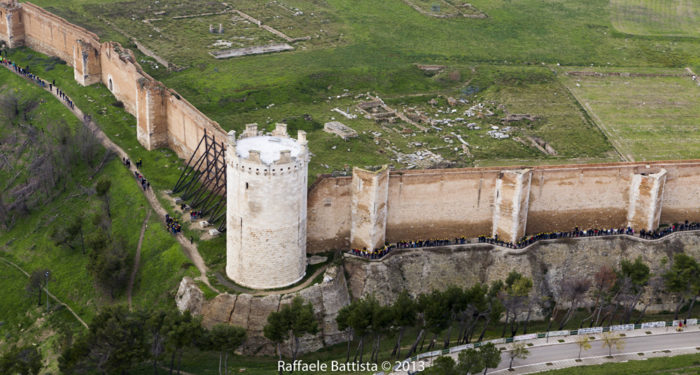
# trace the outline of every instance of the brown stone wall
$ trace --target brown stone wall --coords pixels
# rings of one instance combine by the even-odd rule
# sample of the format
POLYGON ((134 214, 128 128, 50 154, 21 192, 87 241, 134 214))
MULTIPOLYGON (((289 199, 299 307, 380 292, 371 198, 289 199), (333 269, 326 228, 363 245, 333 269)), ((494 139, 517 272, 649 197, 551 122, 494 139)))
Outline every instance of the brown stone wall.
POLYGON ((350 247, 351 211, 352 189, 351 190, 352 177, 339 177, 321 176, 309 189, 307 201, 307 253, 321 252, 333 249, 346 249, 350 247))
POLYGON ((22 22, 24 25, 25 45, 33 49, 42 53, 58 57, 67 62, 69 66, 74 67, 74 48, 78 40, 82 40, 95 46, 99 46, 99 39, 96 35, 81 27, 74 25, 59 17, 29 2, 21 3, 22 9, 22 22))
POLYGON ((186 100, 174 91, 170 90, 168 94, 166 114, 168 121, 168 136, 170 148, 174 150, 180 157, 185 158, 189 157, 195 149, 205 131, 219 142, 226 142, 226 132, 221 128, 219 124, 209 119, 186 100))
POLYGON ((9 47, 13 48, 24 44, 24 24, 22 19, 21 8, 13 1, 3 1, 0 5, 0 40, 6 43, 9 47))
POLYGON ((124 103, 125 110, 135 116, 137 113, 137 81, 147 76, 140 71, 140 67, 135 62, 135 57, 131 51, 122 47, 119 43, 113 42, 102 43, 101 52, 102 82, 112 93, 116 99, 124 103))
POLYGON ((495 169, 449 169, 447 170, 403 171, 391 172, 389 187, 387 231, 387 240, 392 242, 402 240, 454 237, 464 235, 471 237, 491 233, 492 212, 495 184, 499 171, 495 169))
MULTIPOLYGON (((661 193, 661 223, 681 222, 685 220, 700 221, 700 160, 624 163, 533 167, 529 197, 526 226, 526 234, 555 231, 567 231, 578 227, 582 229, 620 227, 628 226, 628 212, 633 175, 643 173, 655 173, 663 168, 667 171, 666 180, 661 193)), ((482 234, 491 235, 496 184, 501 168, 472 168, 464 169, 393 171, 390 176, 388 202, 387 241, 412 240, 434 238, 475 237, 482 234)), ((353 190, 348 177, 327 177, 309 190, 309 252, 316 252, 349 245, 347 239, 351 226, 349 214, 353 190)))

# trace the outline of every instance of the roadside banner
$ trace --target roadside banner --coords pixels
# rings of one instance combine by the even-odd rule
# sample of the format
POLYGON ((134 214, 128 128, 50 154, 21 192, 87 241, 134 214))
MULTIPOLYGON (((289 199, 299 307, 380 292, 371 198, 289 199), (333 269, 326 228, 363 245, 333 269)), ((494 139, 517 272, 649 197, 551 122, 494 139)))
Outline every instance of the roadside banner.
POLYGON ((513 341, 518 342, 516 341, 521 341, 535 339, 537 338, 537 334, 535 332, 534 334, 530 334, 515 336, 513 337, 513 341))
POLYGON ((642 323, 641 327, 642 329, 655 328, 662 328, 666 326, 666 322, 664 321, 659 321, 655 322, 652 322, 642 323))
POLYGON ((698 323, 698 319, 688 319, 684 320, 674 320, 672 324, 673 327, 678 327, 680 322, 681 322, 685 323, 682 325, 686 326, 693 325, 697 325, 698 323))
POLYGON ((578 330, 578 335, 589 334, 595 334, 602 333, 603 331, 603 327, 593 327, 591 328, 582 328, 578 330))
POLYGON ((502 344, 506 342, 506 339, 504 338, 498 338, 500 339, 495 339, 487 341, 488 343, 492 343, 496 345, 497 344, 502 344))
POLYGON ((627 324, 623 325, 618 325, 610 326, 609 329, 611 331, 625 331, 634 330, 634 324, 627 324))
POLYGON ((450 348, 450 353, 458 352, 464 350, 468 349, 473 347, 473 344, 468 344, 464 345, 457 346, 450 348))
POLYGON ((566 330, 562 330, 564 331, 551 331, 547 333, 547 337, 568 336, 570 331, 566 330))

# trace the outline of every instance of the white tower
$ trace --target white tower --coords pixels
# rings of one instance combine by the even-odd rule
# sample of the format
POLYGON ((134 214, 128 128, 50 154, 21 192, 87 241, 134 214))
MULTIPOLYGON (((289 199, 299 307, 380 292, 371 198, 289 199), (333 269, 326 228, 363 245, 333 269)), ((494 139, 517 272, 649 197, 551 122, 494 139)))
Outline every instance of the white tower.
POLYGON ((289 138, 285 124, 278 124, 272 135, 260 135, 256 123, 248 126, 238 141, 234 131, 229 132, 227 152, 227 261, 226 272, 228 277, 240 285, 255 289, 264 289, 284 287, 295 283, 304 277, 306 266, 306 240, 308 155, 306 133, 299 130, 298 139, 289 138))

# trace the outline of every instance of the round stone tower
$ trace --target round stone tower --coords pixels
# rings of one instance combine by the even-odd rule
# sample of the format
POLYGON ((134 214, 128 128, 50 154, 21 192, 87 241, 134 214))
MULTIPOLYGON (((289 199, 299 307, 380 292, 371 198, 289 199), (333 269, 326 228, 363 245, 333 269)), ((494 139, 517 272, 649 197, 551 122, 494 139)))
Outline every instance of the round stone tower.
POLYGON ((279 288, 293 284, 304 277, 306 266, 306 241, 308 152, 305 132, 299 131, 298 140, 288 137, 286 124, 277 124, 275 131, 266 136, 258 132, 256 124, 248 126, 238 140, 234 131, 229 132, 226 155, 227 169, 227 276, 240 285, 255 289, 279 288))

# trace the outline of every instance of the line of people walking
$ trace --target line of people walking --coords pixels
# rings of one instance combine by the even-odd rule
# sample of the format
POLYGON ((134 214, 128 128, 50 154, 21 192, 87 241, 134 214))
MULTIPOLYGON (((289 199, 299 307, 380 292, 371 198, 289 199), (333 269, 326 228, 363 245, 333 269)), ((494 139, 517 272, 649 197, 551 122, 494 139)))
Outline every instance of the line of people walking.
POLYGON ((12 69, 17 73, 29 79, 39 86, 43 88, 48 87, 53 94, 55 88, 56 95, 66 103, 71 109, 75 108, 73 101, 62 91, 56 87, 54 80, 50 83, 44 80, 33 74, 29 71, 29 67, 24 68, 18 65, 5 57, 0 56, 0 64, 4 65, 12 69))
MULTIPOLYGON (((577 226, 574 230, 570 231, 540 233, 524 237, 516 243, 508 242, 500 240, 497 236, 493 236, 482 235, 477 237, 476 243, 485 243, 513 249, 521 249, 533 244, 538 241, 565 238, 572 238, 593 237, 626 235, 633 236, 637 233, 632 227, 620 228, 594 229, 581 230, 577 226)), ((384 247, 375 250, 353 248, 349 251, 353 255, 371 259, 380 259, 389 253, 392 249, 402 249, 419 248, 465 244, 472 243, 466 236, 462 236, 453 240, 447 239, 440 239, 405 241, 400 241, 394 244, 386 243, 384 247)), ((640 238, 647 239, 659 239, 670 234, 681 231, 700 230, 700 223, 690 222, 686 220, 684 223, 678 224, 674 223, 666 227, 651 231, 642 230, 638 232, 640 238)))

